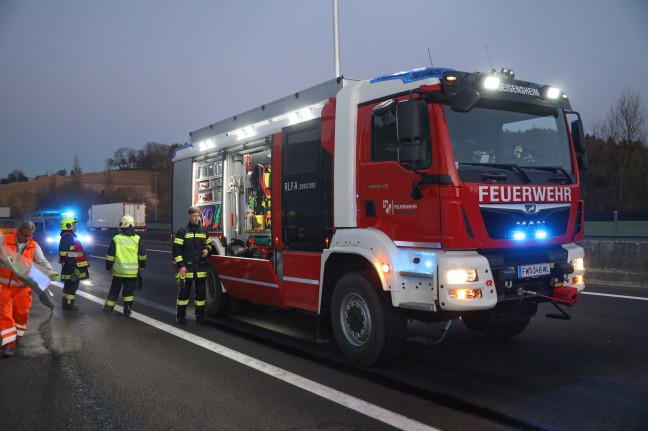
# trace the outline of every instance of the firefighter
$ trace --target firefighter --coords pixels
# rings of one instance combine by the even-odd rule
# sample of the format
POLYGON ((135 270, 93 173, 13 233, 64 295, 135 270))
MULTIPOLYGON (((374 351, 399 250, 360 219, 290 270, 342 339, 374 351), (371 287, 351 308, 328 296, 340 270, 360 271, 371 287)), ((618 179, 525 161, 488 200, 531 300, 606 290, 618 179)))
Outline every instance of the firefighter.
MULTIPOLYGON (((32 301, 31 288, 15 276, 10 268, 0 265, 0 333, 2 337, 1 358, 7 358, 13 356, 14 350, 27 328, 28 319, 32 301)), ((41 248, 33 238, 35 227, 33 223, 27 220, 20 223, 15 233, 0 235, 0 243, 31 261, 36 263, 49 270, 50 279, 55 280, 59 277, 45 257, 41 248)))
POLYGON ((185 325, 187 322, 185 317, 192 286, 195 285, 194 299, 196 323, 201 324, 205 323, 204 317, 206 292, 207 264, 206 259, 212 249, 212 241, 206 228, 201 225, 202 212, 199 206, 191 206, 188 211, 189 223, 177 231, 173 244, 173 254, 175 262, 179 268, 177 276, 178 280, 177 313, 176 320, 178 324, 185 325))
POLYGON ((77 309, 75 303, 76 291, 77 291, 81 280, 89 278, 89 274, 88 270, 89 264, 82 246, 75 233, 77 228, 78 219, 75 217, 66 217, 61 220, 60 225, 61 229, 59 247, 59 262, 62 266, 61 275, 61 279, 64 283, 62 302, 62 309, 73 311, 77 309))
POLYGON ((109 246, 106 256, 106 270, 112 274, 112 283, 104 305, 102 309, 103 313, 111 313, 116 305, 120 291, 122 291, 123 305, 123 313, 126 317, 130 316, 134 299, 134 292, 138 287, 139 275, 144 269, 147 257, 139 237, 134 230, 134 218, 129 215, 124 215, 119 222, 120 232, 114 236, 109 246))

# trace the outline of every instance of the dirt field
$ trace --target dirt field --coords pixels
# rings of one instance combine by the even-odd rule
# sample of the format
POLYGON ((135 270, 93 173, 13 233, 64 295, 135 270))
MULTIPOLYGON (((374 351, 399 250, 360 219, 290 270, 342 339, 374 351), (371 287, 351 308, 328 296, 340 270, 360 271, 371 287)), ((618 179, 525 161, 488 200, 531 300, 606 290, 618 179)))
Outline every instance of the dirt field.
MULTIPOLYGON (((151 171, 145 170, 122 170, 105 172, 82 174, 79 179, 80 183, 86 188, 104 194, 118 188, 127 187, 144 197, 144 202, 148 208, 153 208, 155 201, 155 177, 151 171)), ((38 196, 45 191, 53 189, 71 183, 76 179, 72 176, 43 176, 24 182, 0 185, 0 206, 11 207, 11 218, 21 218, 22 211, 36 208, 38 196)), ((167 178, 158 175, 158 190, 159 194, 165 193, 167 178)))

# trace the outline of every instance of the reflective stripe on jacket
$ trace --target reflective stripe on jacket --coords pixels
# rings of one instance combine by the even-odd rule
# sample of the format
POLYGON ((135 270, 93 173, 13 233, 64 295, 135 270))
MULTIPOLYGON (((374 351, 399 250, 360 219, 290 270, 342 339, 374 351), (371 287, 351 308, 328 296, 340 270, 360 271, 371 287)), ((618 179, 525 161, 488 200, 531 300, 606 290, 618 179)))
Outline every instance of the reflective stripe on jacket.
POLYGON ((59 261, 62 265, 61 274, 61 280, 65 282, 69 280, 79 279, 85 279, 89 277, 88 270, 89 264, 82 246, 73 232, 69 231, 62 231, 59 246, 59 261))
POLYGON ((64 231, 61 235, 61 240, 59 248, 59 256, 62 263, 66 266, 68 258, 74 258, 76 268, 88 267, 88 261, 82 246, 72 231, 64 231), (64 237, 68 235, 72 237, 72 244, 70 244, 70 239, 64 237))
POLYGON ((212 250, 212 240, 204 226, 190 224, 178 230, 175 236, 173 244, 173 254, 176 264, 181 267, 186 266, 188 270, 192 270, 204 267, 205 263, 202 256, 203 250, 207 249, 210 253, 212 250))

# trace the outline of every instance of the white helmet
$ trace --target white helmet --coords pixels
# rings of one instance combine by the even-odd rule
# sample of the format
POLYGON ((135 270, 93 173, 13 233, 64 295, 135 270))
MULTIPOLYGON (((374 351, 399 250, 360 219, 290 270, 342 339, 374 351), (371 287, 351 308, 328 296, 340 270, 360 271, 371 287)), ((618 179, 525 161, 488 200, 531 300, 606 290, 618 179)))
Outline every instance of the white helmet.
POLYGON ((131 227, 134 227, 134 220, 132 216, 128 215, 124 215, 121 219, 119 223, 119 228, 123 229, 131 227))

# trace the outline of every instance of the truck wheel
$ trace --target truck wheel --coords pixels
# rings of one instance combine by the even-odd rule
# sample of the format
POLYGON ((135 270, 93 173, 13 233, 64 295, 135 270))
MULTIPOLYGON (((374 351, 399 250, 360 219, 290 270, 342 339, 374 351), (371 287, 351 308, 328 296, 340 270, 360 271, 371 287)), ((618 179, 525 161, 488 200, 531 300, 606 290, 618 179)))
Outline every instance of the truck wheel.
POLYGON ((229 297, 229 314, 242 314, 246 313, 249 309, 251 304, 249 301, 240 299, 234 298, 229 297))
POLYGON ((351 273, 342 277, 337 284, 333 293, 331 318, 334 335, 339 348, 348 359, 357 364, 367 366, 380 362, 391 360, 399 355, 405 343, 407 331, 407 322, 403 311, 393 307, 387 296, 377 290, 366 275, 361 273, 351 273))
POLYGON ((475 318, 471 316, 462 316, 462 320, 467 328, 468 328, 482 338, 490 340, 502 340, 512 338, 522 333, 528 325, 531 319, 531 317, 524 318, 519 320, 507 321, 494 323, 486 319, 479 317, 475 318))
POLYGON ((207 316, 214 317, 222 316, 228 314, 230 309, 229 296, 224 292, 223 292, 219 276, 215 271, 210 268, 207 269, 206 294, 206 301, 205 312, 207 316))

